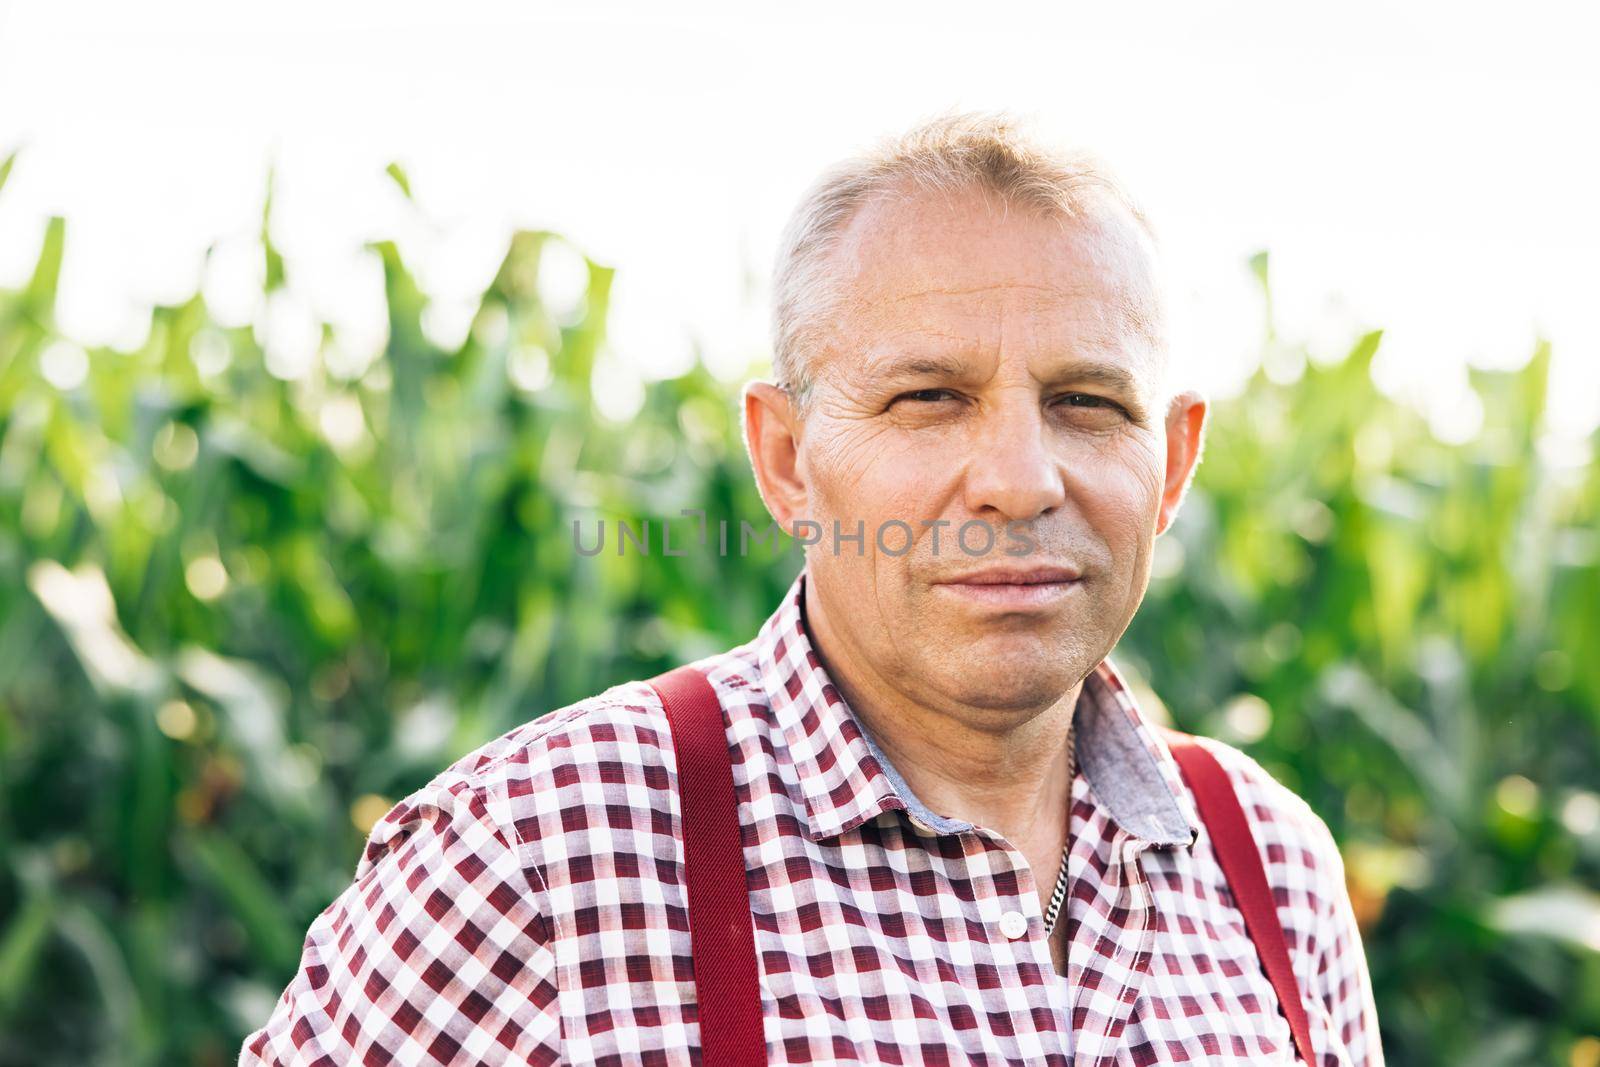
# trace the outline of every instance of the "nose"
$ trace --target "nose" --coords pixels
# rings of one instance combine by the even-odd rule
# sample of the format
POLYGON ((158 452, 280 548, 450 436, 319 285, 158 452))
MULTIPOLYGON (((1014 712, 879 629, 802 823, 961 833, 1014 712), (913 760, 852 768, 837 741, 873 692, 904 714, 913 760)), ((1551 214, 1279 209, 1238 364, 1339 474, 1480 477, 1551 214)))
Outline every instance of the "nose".
POLYGON ((1035 519, 1062 505, 1066 498, 1066 489, 1057 458, 1052 454, 1045 419, 1036 393, 1019 389, 991 407, 974 427, 966 459, 965 502, 973 514, 1002 521, 1035 519))

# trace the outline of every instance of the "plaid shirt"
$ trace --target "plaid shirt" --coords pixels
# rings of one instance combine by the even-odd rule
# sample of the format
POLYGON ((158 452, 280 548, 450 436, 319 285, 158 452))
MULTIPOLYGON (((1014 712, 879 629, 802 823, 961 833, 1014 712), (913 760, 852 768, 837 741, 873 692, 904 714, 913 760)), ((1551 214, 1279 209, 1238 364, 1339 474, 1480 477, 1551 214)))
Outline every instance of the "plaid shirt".
MULTIPOLYGON (((804 571, 753 642, 695 663, 708 672, 729 720, 768 1051, 771 1063, 1144 1065, 1170 1062, 1251 1065, 1296 1062, 1291 1035, 1173 760, 1108 661, 1086 679, 1075 714, 1080 758, 1070 820, 1069 975, 1054 972, 1035 884, 1022 853, 993 831, 937 815, 917 800, 828 680, 803 627, 804 571)), ((312 922, 300 968, 264 1027, 246 1038, 241 1065, 689 1064, 700 1059, 674 755, 659 699, 637 680, 532 720, 465 757, 393 808, 372 830, 351 885, 312 922)), ((1210 742, 1231 777, 1260 844, 1322 1067, 1383 1063, 1369 981, 1334 842, 1312 811, 1239 751, 1210 742)))

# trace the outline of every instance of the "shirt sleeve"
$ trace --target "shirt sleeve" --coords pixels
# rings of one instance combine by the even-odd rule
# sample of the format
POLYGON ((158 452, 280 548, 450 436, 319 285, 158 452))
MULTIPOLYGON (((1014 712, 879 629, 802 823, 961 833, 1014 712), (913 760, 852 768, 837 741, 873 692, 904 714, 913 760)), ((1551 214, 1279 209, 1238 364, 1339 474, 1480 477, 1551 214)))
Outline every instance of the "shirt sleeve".
POLYGON ((354 1063, 560 1063, 560 1047, 554 959, 549 931, 518 853, 495 823, 482 792, 465 779, 433 783, 397 804, 374 826, 357 867, 355 880, 311 923, 298 970, 264 1026, 247 1037, 240 1054, 239 1067, 331 1067, 354 1063))
POLYGON ((1207 746, 1227 768, 1258 843, 1265 843, 1268 849, 1267 878, 1280 904, 1280 913, 1291 915, 1290 953, 1306 995, 1318 1001, 1328 1014, 1331 1040, 1343 1055, 1325 1054, 1323 1067, 1385 1067, 1373 994, 1364 948, 1346 885, 1343 858, 1329 827, 1304 800, 1281 784, 1248 755, 1223 743, 1207 740, 1207 746))
POLYGON ((1328 841, 1329 865, 1331 869, 1329 903, 1320 925, 1318 958, 1314 970, 1315 994, 1324 1001, 1334 1031, 1348 1051, 1350 1062, 1358 1067, 1385 1067, 1373 991, 1362 940, 1345 884, 1342 858, 1330 837, 1328 841))

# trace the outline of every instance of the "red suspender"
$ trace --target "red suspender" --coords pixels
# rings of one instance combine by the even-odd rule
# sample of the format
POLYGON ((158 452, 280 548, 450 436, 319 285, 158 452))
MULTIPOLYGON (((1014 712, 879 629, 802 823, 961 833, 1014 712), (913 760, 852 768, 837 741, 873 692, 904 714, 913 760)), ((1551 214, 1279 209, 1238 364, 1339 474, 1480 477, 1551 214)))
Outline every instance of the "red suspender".
MULTIPOLYGON (((701 1040, 701 1063, 709 1067, 757 1067, 767 1062, 756 959, 741 835, 722 707, 710 682, 696 669, 683 665, 650 681, 667 714, 676 759, 685 839, 685 876, 701 1040)), ((1260 854, 1226 772, 1208 750, 1187 734, 1165 730, 1166 740, 1193 794, 1225 876, 1305 1064, 1316 1065, 1306 1017, 1260 854)))
POLYGON ((685 877, 701 1041, 701 1063, 709 1067, 756 1067, 767 1063, 758 976, 742 844, 723 711, 712 686, 698 670, 683 665, 651 680, 668 717, 676 760, 685 840, 685 877))
POLYGON ((1302 1059, 1313 1067, 1317 1062, 1311 1044, 1308 1021, 1277 914, 1275 902, 1267 882, 1261 856, 1228 775, 1212 753, 1190 736, 1170 729, 1165 731, 1167 743, 1196 799, 1199 813, 1209 832, 1212 845, 1265 971, 1274 989, 1302 1059))

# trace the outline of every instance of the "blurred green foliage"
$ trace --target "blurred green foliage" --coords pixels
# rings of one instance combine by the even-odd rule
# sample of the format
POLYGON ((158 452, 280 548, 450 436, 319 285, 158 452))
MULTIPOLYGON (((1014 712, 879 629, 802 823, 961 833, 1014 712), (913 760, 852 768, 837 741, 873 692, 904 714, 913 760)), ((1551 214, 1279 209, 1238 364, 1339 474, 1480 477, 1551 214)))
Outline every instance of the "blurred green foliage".
MULTIPOLYGON (((573 306, 555 307, 540 272, 552 255, 574 255, 553 233, 517 233, 461 344, 441 347, 424 327, 428 302, 393 244, 375 244, 388 294, 389 342, 370 365, 314 359, 304 373, 275 375, 270 328, 219 326, 200 297, 158 309, 138 351, 84 350, 57 334, 52 315, 65 228, 51 223, 32 280, 0 301, 0 1064, 228 1064, 294 971, 306 926, 348 883, 371 821, 459 755, 529 718, 620 682, 748 639, 799 567, 797 553, 576 554, 572 522, 651 521, 697 507, 715 521, 766 523, 740 443, 732 389, 701 370, 647 386, 638 415, 621 424, 598 413, 592 383, 602 357, 611 269, 586 261, 587 293, 573 306)), ((1342 361, 1317 363, 1268 329, 1265 372, 1217 409, 1196 488, 1159 552, 1151 590, 1117 657, 1156 689, 1176 723, 1239 743, 1312 804, 1339 836, 1365 934, 1392 1064, 1600 1063, 1600 548, 1600 462, 1556 467, 1537 459, 1548 349, 1515 373, 1474 372, 1485 428, 1470 444, 1441 444, 1417 415, 1374 390, 1368 368, 1381 337, 1360 337, 1342 361)), ((261 236, 267 306, 287 289, 265 220, 261 236)))

